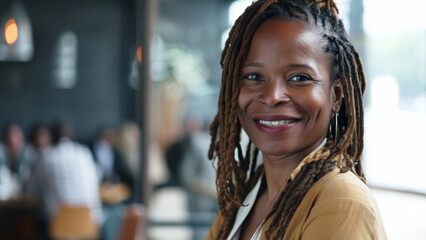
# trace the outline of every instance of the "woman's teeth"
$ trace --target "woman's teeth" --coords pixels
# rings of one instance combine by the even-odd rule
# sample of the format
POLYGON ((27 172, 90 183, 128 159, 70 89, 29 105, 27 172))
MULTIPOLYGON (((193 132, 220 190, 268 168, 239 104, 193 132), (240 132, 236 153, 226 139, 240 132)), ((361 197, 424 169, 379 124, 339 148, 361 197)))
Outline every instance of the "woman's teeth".
POLYGON ((258 120, 259 123, 270 127, 275 127, 291 123, 295 122, 297 120, 284 120, 274 121, 270 121, 258 120))

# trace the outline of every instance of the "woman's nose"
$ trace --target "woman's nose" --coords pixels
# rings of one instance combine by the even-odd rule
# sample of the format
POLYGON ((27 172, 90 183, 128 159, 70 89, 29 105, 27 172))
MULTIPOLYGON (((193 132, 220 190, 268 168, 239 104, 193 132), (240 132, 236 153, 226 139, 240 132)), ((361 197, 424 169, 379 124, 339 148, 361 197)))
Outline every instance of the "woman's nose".
POLYGON ((268 106, 273 107, 283 103, 286 103, 290 101, 290 98, 288 94, 287 89, 285 85, 282 81, 274 81, 265 86, 263 90, 259 99, 261 102, 268 106))

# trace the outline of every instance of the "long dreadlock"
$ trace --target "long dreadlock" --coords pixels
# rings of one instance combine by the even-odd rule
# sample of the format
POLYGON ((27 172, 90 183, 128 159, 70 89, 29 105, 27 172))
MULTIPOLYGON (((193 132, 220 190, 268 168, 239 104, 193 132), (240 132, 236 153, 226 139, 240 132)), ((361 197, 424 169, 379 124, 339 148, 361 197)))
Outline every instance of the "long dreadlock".
POLYGON ((272 17, 282 19, 301 21, 316 25, 325 43, 323 47, 324 53, 331 56, 331 83, 339 79, 343 86, 344 100, 337 119, 339 128, 335 132, 339 135, 334 138, 329 137, 325 146, 310 158, 314 160, 303 166, 300 172, 292 179, 287 179, 287 184, 265 219, 273 217, 272 223, 266 233, 268 238, 279 239, 283 238, 287 228, 296 210, 306 193, 314 183, 328 172, 338 167, 341 172, 353 171, 361 179, 365 182, 361 161, 361 156, 363 149, 363 97, 365 90, 365 76, 360 58, 353 46, 349 41, 342 22, 338 17, 338 10, 334 2, 330 0, 260 0, 253 2, 237 20, 230 33, 221 56, 221 65, 223 70, 221 88, 218 104, 218 112, 210 127, 210 132, 212 139, 208 155, 210 159, 218 158, 216 183, 218 191, 218 200, 219 208, 224 220, 217 239, 224 239, 229 235, 237 211, 245 197, 260 177, 263 166, 256 168, 258 150, 251 141, 244 156, 239 142, 240 138, 241 128, 237 115, 239 88, 238 80, 242 66, 247 56, 253 35, 261 23, 272 17), (236 148, 238 157, 234 159, 236 148))

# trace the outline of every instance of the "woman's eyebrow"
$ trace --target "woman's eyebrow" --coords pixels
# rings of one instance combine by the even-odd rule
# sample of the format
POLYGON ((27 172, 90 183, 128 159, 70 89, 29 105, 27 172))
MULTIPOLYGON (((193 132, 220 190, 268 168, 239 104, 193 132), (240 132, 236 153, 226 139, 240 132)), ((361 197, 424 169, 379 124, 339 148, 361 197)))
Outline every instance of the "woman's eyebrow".
POLYGON ((265 66, 261 63, 255 62, 249 62, 251 63, 247 63, 242 66, 244 67, 261 67, 265 66))
MULTIPOLYGON (((291 64, 287 65, 287 67, 292 68, 306 68, 310 70, 315 72, 315 69, 309 65, 305 64, 298 64, 294 63, 296 64, 291 64)), ((251 62, 243 65, 243 67, 264 67, 264 64, 256 62, 251 62)))
POLYGON ((315 69, 309 65, 305 64, 289 64, 288 67, 293 68, 308 68, 310 70, 315 72, 315 69))

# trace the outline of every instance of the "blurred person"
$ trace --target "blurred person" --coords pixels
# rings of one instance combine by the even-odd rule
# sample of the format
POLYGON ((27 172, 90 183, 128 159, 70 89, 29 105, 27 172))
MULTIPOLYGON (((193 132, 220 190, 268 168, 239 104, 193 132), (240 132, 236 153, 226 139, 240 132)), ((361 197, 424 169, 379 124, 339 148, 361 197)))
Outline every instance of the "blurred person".
POLYGON ((27 182, 25 183, 22 192, 26 193, 31 180, 35 170, 43 157, 50 149, 52 145, 52 138, 50 130, 45 126, 41 124, 34 124, 30 129, 28 139, 29 137, 29 142, 28 147, 29 157, 34 163, 31 172, 30 176, 27 182))
POLYGON ((38 151, 42 151, 46 150, 50 148, 52 144, 52 136, 50 130, 45 126, 41 124, 38 124, 33 126, 30 130, 29 135, 29 141, 32 147, 38 151))
POLYGON ((206 125, 200 117, 189 117, 184 120, 183 132, 182 136, 170 144, 165 151, 166 162, 169 173, 169 178, 164 182, 160 184, 157 188, 178 186, 187 188, 187 189, 212 198, 216 198, 215 183, 215 172, 213 166, 207 161, 207 155, 205 154, 208 149, 210 137, 204 126, 206 125))
MULTIPOLYGON (((196 221, 201 217, 205 216, 210 213, 216 214, 218 208, 217 203, 215 181, 216 173, 214 168, 208 160, 207 155, 210 139, 211 139, 207 131, 207 125, 201 117, 195 116, 186 116, 183 122, 181 137, 172 142, 166 149, 165 156, 169 176, 166 181, 156 186, 156 190, 167 187, 179 187, 183 189, 187 196, 187 207, 191 221, 196 221)), ((201 239, 208 233, 206 229, 197 227, 193 227, 193 239, 201 239)))
POLYGON ((168 176, 166 180, 155 187, 157 189, 164 187, 182 187, 182 177, 181 166, 185 157, 185 155, 191 144, 191 134, 198 131, 200 125, 198 121, 192 120, 192 124, 190 120, 184 120, 183 127, 180 129, 182 130, 178 137, 168 145, 165 149, 165 157, 166 165, 168 172, 168 176))
POLYGON ((217 114, 210 127, 211 139, 209 158, 217 160, 217 184, 219 213, 206 239, 316 239, 320 240, 339 239, 387 239, 380 212, 372 194, 366 184, 362 162, 364 123, 363 99, 366 81, 360 57, 349 40, 335 4, 332 0, 259 0, 252 3, 237 20, 231 30, 222 54, 221 64, 223 68, 222 81, 217 114), (246 132, 250 140, 246 153, 243 153, 240 141, 241 131, 246 132), (264 162, 258 167, 257 160, 260 153, 264 162))
MULTIPOLYGON (((190 216, 196 222, 198 217, 211 213, 216 214, 218 209, 215 182, 216 174, 215 169, 208 160, 207 156, 210 140, 211 139, 206 126, 202 118, 190 116, 185 122, 185 133, 183 138, 177 143, 181 146, 179 160, 176 156, 171 156, 169 151, 167 160, 174 159, 172 167, 177 170, 170 169, 175 172, 179 184, 185 189, 188 194, 188 207, 190 216)), ((202 239, 207 233, 208 229, 193 227, 193 239, 202 239)))
POLYGON ((174 141, 166 148, 165 152, 165 156, 166 164, 168 171, 169 175, 166 181, 161 183, 155 187, 158 189, 164 187, 177 187, 182 186, 180 168, 182 164, 186 150, 189 148, 190 142, 190 135, 185 131, 183 136, 174 141))
MULTIPOLYGON (((43 154, 50 146, 51 142, 49 130, 42 125, 37 124, 32 127, 29 133, 28 144, 25 144, 24 156, 26 161, 33 163, 28 167, 29 177, 16 189, 19 189, 19 194, 8 198, 16 197, 16 199, 12 199, 2 207, 0 215, 0 236, 4 237, 4 239, 49 239, 48 236, 46 224, 39 203, 38 199, 26 198, 26 190, 31 177, 32 172, 36 167, 43 154)), ((4 196, 4 192, 3 185, 10 185, 13 178, 10 174, 10 172, 5 172, 3 167, 0 174, 0 196, 4 196)), ((19 139, 22 135, 20 133, 19 139)))
POLYGON ((194 208, 206 211, 213 211, 218 210, 215 208, 216 204, 215 170, 212 165, 208 160, 206 152, 207 153, 210 141, 210 137, 205 127, 205 125, 202 119, 195 117, 191 117, 186 122, 186 133, 182 140, 181 140, 185 146, 183 148, 182 158, 179 165, 175 165, 178 172, 178 179, 181 184, 192 192, 209 198, 214 200, 213 207, 206 203, 207 200, 201 201, 197 203, 189 204, 194 208))
POLYGON ((99 131, 98 137, 95 141, 93 145, 93 151, 94 157, 97 167, 99 176, 101 183, 106 184, 115 184, 120 183, 124 184, 131 190, 133 189, 134 183, 133 177, 126 161, 122 155, 117 148, 117 136, 115 130, 111 128, 104 128, 99 131))
POLYGON ((45 126, 41 124, 37 124, 32 127, 31 128, 29 132, 29 146, 30 158, 36 163, 33 165, 37 165, 38 161, 41 159, 43 154, 44 154, 51 148, 52 144, 52 138, 50 130, 45 126))
POLYGON ((133 201, 132 193, 134 188, 134 178, 128 166, 128 163, 121 152, 117 149, 118 141, 118 137, 115 129, 108 127, 100 128, 97 138, 94 142, 92 148, 98 171, 98 175, 100 182, 100 194, 103 205, 103 209, 105 220, 102 230, 101 240, 111 240, 115 238, 119 232, 126 205, 133 201))
POLYGON ((24 135, 21 128, 16 124, 9 124, 4 128, 2 136, 3 143, 0 147, 0 167, 3 174, 2 179, 10 183, 11 189, 7 190, 10 194, 15 196, 19 195, 23 187, 30 177, 31 171, 35 161, 31 156, 29 147, 25 141, 24 135), (5 178, 11 178, 7 180, 5 178))
POLYGON ((129 167, 134 180, 138 176, 140 156, 141 133, 139 127, 136 123, 132 122, 124 122, 120 127, 118 133, 118 141, 117 148, 124 158, 124 159, 129 167))
POLYGON ((59 209, 60 205, 84 205, 89 207, 91 212, 91 216, 94 222, 101 224, 103 220, 103 215, 101 207, 96 169, 92 155, 88 148, 72 140, 72 132, 70 128, 62 124, 57 124, 52 129, 53 142, 54 146, 45 152, 34 170, 28 185, 27 192, 28 196, 40 198, 43 204, 46 216, 49 222, 59 209))

